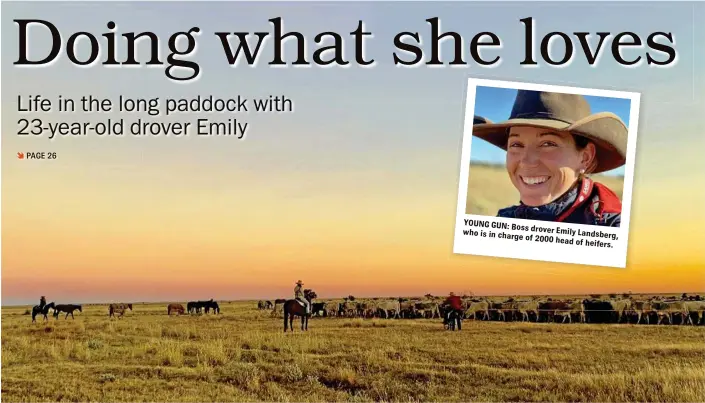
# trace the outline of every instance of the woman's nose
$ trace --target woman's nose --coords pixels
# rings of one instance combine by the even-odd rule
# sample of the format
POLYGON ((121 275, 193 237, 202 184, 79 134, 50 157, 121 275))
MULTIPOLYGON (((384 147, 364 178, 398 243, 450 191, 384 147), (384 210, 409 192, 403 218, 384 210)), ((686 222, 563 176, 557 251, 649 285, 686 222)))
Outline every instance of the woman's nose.
POLYGON ((522 155, 521 162, 526 165, 533 166, 533 165, 537 165, 539 161, 539 156, 537 151, 532 149, 533 148, 526 148, 525 150, 524 148, 524 152, 522 155))

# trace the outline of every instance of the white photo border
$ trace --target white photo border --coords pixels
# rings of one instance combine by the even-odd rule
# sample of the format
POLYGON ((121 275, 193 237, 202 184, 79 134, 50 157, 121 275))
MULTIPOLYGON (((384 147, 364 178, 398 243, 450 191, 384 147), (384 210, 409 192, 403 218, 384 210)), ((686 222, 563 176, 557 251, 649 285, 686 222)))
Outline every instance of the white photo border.
POLYGON ((618 91, 569 86, 474 78, 470 77, 468 81, 465 108, 464 128, 461 149, 459 180, 453 253, 563 263, 622 268, 626 268, 635 159, 641 94, 636 92, 618 91), (476 92, 478 86, 500 88, 568 93, 602 97, 630 99, 630 111, 628 125, 628 136, 622 199, 622 213, 620 227, 611 227, 517 219, 466 214, 466 207, 471 151, 476 92), (534 226, 548 229, 579 230, 584 232, 595 231, 617 235, 617 242, 607 238, 588 238, 572 236, 560 236, 565 238, 599 240, 612 243, 612 248, 582 246, 530 241, 517 241, 504 239, 464 235, 465 230, 493 230, 466 226, 464 220, 471 220, 487 222, 492 226, 504 223, 511 229, 503 232, 520 235, 557 235, 530 231, 511 230, 512 224, 530 227, 534 226))

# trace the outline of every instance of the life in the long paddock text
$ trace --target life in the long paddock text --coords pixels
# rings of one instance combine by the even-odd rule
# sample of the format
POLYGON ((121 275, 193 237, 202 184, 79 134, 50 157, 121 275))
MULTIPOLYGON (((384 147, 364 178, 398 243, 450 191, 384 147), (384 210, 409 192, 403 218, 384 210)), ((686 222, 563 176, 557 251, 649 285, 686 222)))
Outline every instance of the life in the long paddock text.
POLYGON ((120 95, 113 98, 104 98, 88 95, 77 97, 58 96, 53 98, 37 95, 18 95, 17 100, 18 112, 24 115, 17 120, 17 135, 30 137, 43 136, 51 140, 68 137, 92 136, 113 137, 129 136, 134 137, 184 137, 188 136, 211 137, 229 137, 243 140, 250 132, 250 124, 245 116, 252 113, 291 113, 295 110, 293 100, 283 95, 269 95, 251 98, 240 95, 225 98, 215 97, 211 95, 185 98, 139 98, 120 95), (104 114, 104 117, 96 119, 96 114, 104 114), (68 120, 64 115, 74 115, 68 120))
POLYGON ((546 243, 594 248, 614 248, 619 238, 615 233, 597 228, 589 229, 567 227, 557 223, 543 225, 516 223, 509 223, 498 221, 470 219, 465 218, 464 222, 465 228, 461 230, 464 236, 491 238, 501 240, 519 242, 546 243))

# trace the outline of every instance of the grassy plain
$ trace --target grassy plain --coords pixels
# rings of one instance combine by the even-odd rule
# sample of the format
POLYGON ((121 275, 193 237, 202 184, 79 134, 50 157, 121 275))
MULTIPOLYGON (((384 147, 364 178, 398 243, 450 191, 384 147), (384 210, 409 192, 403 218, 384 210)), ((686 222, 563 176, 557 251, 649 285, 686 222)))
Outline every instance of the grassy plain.
MULTIPOLYGON (((498 209, 518 204, 518 193, 512 184, 504 166, 480 164, 471 164, 468 179, 468 196, 466 204, 466 214, 472 214, 490 216, 496 216, 498 209)), ((592 179, 606 185, 621 199, 623 191, 623 178, 618 176, 598 175, 591 175, 592 179)))
POLYGON ((300 331, 297 317, 294 333, 283 334, 282 319, 256 309, 256 302, 221 302, 222 315, 168 317, 165 304, 138 304, 121 319, 108 319, 106 305, 85 306, 75 319, 50 318, 48 323, 32 323, 26 307, 3 307, 2 312, 2 398, 4 402, 65 401, 422 401, 705 401, 705 326, 605 324, 570 324, 464 321, 462 332, 446 332, 439 320, 313 318, 306 334, 300 331))

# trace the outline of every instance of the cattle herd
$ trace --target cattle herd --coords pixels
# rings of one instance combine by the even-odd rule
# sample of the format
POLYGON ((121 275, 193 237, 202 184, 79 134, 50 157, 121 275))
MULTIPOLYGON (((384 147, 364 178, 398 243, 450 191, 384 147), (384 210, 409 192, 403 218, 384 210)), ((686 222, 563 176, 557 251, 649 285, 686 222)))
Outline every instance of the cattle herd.
MULTIPOLYGON (((463 319, 502 321, 579 323, 612 323, 705 325, 705 296, 684 294, 679 297, 665 297, 659 296, 641 297, 624 294, 620 296, 611 294, 607 296, 592 295, 588 298, 525 297, 509 298, 499 301, 485 297, 463 297, 463 319)), ((427 295, 421 298, 375 298, 358 300, 351 296, 338 300, 314 301, 311 305, 313 317, 411 319, 424 318, 428 319, 443 318, 449 310, 444 298, 427 295)), ((210 313, 220 314, 220 306, 212 299, 205 301, 190 301, 184 306, 177 303, 167 304, 167 315, 210 313)), ((65 319, 75 311, 82 311, 81 305, 56 305, 52 302, 42 306, 33 306, 32 320, 41 315, 46 320, 50 309, 54 310, 53 316, 58 319, 59 312, 66 312, 65 319)), ((282 313, 285 299, 277 299, 273 301, 261 300, 256 303, 259 310, 271 310, 272 317, 282 313)), ((114 303, 108 306, 109 317, 122 317, 127 310, 132 310, 133 304, 114 303)))
MULTIPOLYGON (((508 298, 502 301, 494 301, 487 298, 463 297, 463 319, 506 321, 605 323, 668 324, 704 325, 705 299, 699 295, 664 298, 659 296, 647 297, 636 297, 626 294, 621 296, 613 295, 605 296, 593 295, 588 298, 563 299, 551 297, 508 298)), ((352 297, 343 299, 312 303, 312 315, 320 317, 377 318, 413 319, 418 318, 443 318, 449 309, 445 303, 445 298, 428 296, 415 299, 401 298, 356 300, 352 297)), ((272 317, 282 312, 283 298, 273 301, 258 301, 257 305, 260 310, 272 310, 272 317)))

